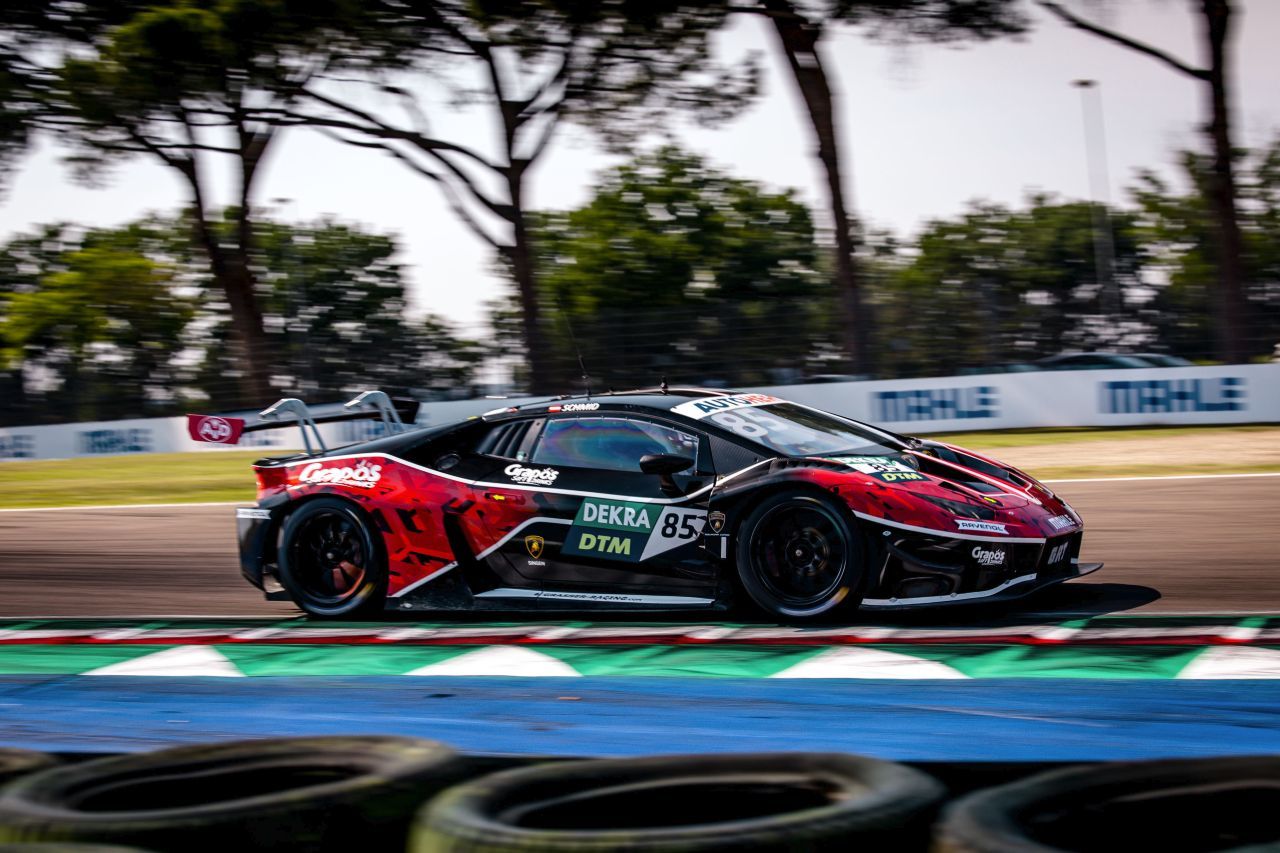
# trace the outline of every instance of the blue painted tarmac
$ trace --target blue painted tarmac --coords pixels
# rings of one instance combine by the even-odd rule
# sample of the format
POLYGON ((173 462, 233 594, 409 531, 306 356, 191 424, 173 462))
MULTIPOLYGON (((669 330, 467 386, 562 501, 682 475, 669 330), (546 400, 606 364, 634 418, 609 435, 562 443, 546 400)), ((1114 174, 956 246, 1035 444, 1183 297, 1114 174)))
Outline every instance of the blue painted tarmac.
POLYGON ((809 680, 636 678, 356 677, 253 678, 82 676, 0 676, 0 745, 73 752, 137 751, 188 742, 308 734, 404 734, 436 739, 477 754, 607 756, 688 752, 837 750, 910 761, 1078 761, 1280 753, 1280 681, 1079 681, 1063 679, 954 681, 809 680))

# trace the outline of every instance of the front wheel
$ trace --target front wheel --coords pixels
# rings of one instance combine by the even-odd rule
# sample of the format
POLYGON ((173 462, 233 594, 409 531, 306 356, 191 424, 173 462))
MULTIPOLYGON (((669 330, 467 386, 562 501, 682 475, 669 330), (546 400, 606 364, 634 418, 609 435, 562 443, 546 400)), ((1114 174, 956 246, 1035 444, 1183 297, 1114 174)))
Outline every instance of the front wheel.
POLYGON ((321 617, 356 617, 380 611, 385 603, 387 574, 381 547, 359 510, 347 502, 332 498, 322 498, 307 503, 289 517, 283 529, 280 551, 279 572, 281 582, 296 604, 309 614, 321 617))
POLYGON ((855 608, 860 601, 866 567, 862 544, 843 509, 827 498, 803 493, 783 493, 765 500, 746 517, 739 530, 736 552, 738 573, 743 589, 756 604, 770 614, 784 620, 812 619, 855 608))

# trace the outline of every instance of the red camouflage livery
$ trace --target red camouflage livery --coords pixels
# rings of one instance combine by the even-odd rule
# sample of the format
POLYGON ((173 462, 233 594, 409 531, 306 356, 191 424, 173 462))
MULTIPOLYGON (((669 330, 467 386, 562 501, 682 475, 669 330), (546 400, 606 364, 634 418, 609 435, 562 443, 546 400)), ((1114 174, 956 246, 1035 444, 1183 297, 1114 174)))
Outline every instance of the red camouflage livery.
POLYGON ((1079 560, 1084 526, 1077 513, 1049 489, 1017 469, 951 445, 909 438, 765 395, 740 395, 696 389, 658 389, 512 406, 450 426, 413 430, 325 453, 263 460, 256 464, 259 505, 239 510, 242 570, 272 598, 289 598, 316 616, 350 616, 390 609, 725 608, 745 599, 781 619, 802 620, 860 607, 898 608, 1011 598, 1100 568, 1079 560))

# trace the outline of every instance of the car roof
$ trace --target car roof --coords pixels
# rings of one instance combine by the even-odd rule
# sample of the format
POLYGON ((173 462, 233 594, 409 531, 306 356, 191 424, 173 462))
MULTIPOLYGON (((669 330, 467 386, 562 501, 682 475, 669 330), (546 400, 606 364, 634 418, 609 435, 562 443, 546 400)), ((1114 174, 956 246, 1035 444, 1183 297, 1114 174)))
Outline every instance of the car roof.
POLYGON ((598 404, 600 410, 648 410, 662 412, 668 411, 681 404, 704 398, 731 395, 737 392, 728 390, 691 387, 671 387, 664 389, 659 387, 621 391, 610 390, 600 393, 561 396, 499 409, 490 414, 495 415, 536 412, 545 412, 557 406, 566 407, 587 404, 598 404))

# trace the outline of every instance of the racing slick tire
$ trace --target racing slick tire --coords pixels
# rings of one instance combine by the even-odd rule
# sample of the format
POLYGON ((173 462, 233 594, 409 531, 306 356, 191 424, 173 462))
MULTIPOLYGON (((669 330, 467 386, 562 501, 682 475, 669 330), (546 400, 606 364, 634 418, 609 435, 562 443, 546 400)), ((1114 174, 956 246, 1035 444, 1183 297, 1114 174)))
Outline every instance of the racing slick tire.
POLYGON ((934 850, 938 853, 1042 853, 1091 850, 1154 850, 1255 851, 1280 849, 1280 825, 1275 816, 1280 804, 1280 755, 1132 762, 1065 768, 970 794, 949 806, 936 831, 934 850))
POLYGON ((28 750, 0 748, 0 786, 12 780, 60 763, 55 757, 41 752, 28 750))
POLYGON ((854 755, 811 753, 750 754, 694 755, 563 762, 495 773, 445 791, 419 812, 410 836, 409 853, 538 851, 663 853, 669 851, 812 850, 922 850, 944 789, 935 779, 903 765, 854 755))
POLYGON ((765 499, 748 514, 738 529, 735 558, 741 587, 758 607, 780 620, 814 620, 857 609, 865 582, 865 552, 863 543, 844 508, 831 499, 808 492, 783 492, 765 499))
POLYGON ((313 737, 276 739, 190 746, 95 760, 57 767, 21 778, 0 790, 0 842, 87 841, 168 850, 223 850, 332 851, 402 849, 416 808, 440 790, 465 778, 465 766, 451 749, 438 743, 406 737, 313 737))
POLYGON ((346 500, 325 497, 309 501, 288 517, 283 527, 279 550, 279 580, 295 603, 310 615, 323 618, 352 618, 377 614, 384 609, 388 581, 385 556, 379 537, 375 534, 362 511, 346 500))

